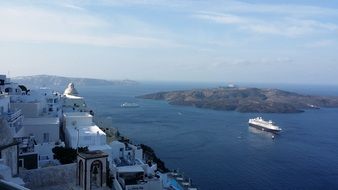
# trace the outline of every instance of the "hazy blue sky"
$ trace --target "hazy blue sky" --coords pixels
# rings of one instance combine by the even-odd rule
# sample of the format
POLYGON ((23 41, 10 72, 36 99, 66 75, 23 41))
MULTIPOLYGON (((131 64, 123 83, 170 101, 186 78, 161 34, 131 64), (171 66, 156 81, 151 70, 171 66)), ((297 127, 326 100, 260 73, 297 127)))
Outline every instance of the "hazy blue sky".
POLYGON ((114 79, 185 81, 252 82, 313 83, 338 84, 338 1, 330 0, 294 0, 278 1, 274 0, 242 1, 163 0, 133 0, 65 1, 48 1, 44 0, 20 1, 0 1, 0 57, 1 73, 10 72, 10 76, 41 74, 51 74, 67 76, 114 79))

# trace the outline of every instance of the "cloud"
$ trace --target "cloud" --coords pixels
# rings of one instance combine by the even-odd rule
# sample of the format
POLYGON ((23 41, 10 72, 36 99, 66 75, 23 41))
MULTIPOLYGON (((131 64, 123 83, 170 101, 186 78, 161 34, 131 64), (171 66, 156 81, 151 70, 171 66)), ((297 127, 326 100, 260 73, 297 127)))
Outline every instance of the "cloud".
MULTIPOLYGON (((168 9, 179 9, 184 10, 188 12, 192 11, 203 10, 218 12, 224 12, 237 14, 244 13, 267 14, 274 14, 305 17, 318 16, 338 16, 338 9, 329 7, 330 6, 322 7, 318 6, 304 5, 297 3, 282 3, 276 4, 254 3, 250 3, 242 1, 230 0, 226 1, 222 0, 205 1, 187 0, 181 1, 183 0, 121 0, 99 0, 95 3, 100 3, 107 6, 131 6, 164 7, 168 9)), ((81 1, 74 1, 78 3, 84 3, 81 1)), ((336 4, 333 1, 332 4, 336 4)))
POLYGON ((230 14, 223 14, 207 12, 201 12, 192 16, 199 19, 201 19, 208 20, 219 23, 224 24, 244 24, 248 22, 248 21, 246 18, 230 14))
POLYGON ((64 7, 76 10, 80 10, 81 11, 85 10, 83 7, 77 6, 73 4, 61 4, 61 6, 65 6, 64 7))
POLYGON ((239 67, 246 66, 261 66, 276 65, 280 65, 289 64, 293 62, 293 59, 289 57, 284 57, 268 58, 264 57, 257 59, 228 59, 220 57, 218 58, 215 59, 215 60, 210 66, 217 69, 226 68, 232 66, 241 66, 239 67))
POLYGON ((290 4, 275 4, 253 3, 249 3, 241 1, 229 1, 225 3, 224 2, 223 6, 219 6, 218 10, 222 10, 228 12, 241 14, 239 13, 251 13, 279 15, 284 15, 301 17, 322 16, 338 16, 338 10, 334 8, 331 8, 315 6, 296 4, 288 3, 290 4))
POLYGON ((338 25, 332 23, 328 23, 320 22, 315 20, 305 19, 288 18, 270 19, 269 17, 263 18, 250 18, 245 16, 241 16, 232 14, 227 14, 202 11, 204 12, 199 12, 193 15, 194 18, 211 21, 216 23, 228 25, 234 25, 243 30, 261 34, 271 34, 290 37, 295 37, 310 34, 321 32, 338 32, 338 25))
POLYGON ((304 47, 307 48, 319 48, 330 47, 336 44, 334 40, 318 40, 320 41, 316 41, 309 43, 305 44, 304 47))
MULTIPOLYGON (((75 44, 80 44, 100 46, 125 47, 137 48, 160 47, 175 47, 179 45, 169 40, 154 37, 143 34, 128 34, 111 32, 111 23, 100 18, 93 16, 85 11, 74 11, 44 9, 37 7, 4 6, 0 8, 0 21, 1 25, 0 36, 0 42, 15 42, 38 43, 52 43, 75 44)), ((71 9, 84 10, 79 7, 67 4, 66 7, 71 9)))

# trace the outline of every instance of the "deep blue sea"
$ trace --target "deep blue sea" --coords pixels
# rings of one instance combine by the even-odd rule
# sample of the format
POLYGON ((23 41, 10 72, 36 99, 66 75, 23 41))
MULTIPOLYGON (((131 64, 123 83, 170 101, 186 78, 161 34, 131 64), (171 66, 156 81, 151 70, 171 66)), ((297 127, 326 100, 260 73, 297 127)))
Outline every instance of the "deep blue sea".
MULTIPOLYGON (((260 114, 240 113, 228 111, 218 111, 181 106, 170 105, 164 101, 136 99, 135 96, 160 91, 212 87, 217 87, 221 84, 203 83, 144 83, 134 86, 111 86, 78 88, 79 93, 86 98, 87 105, 92 108, 96 115, 112 117, 114 127, 117 127, 122 134, 131 138, 134 143, 143 143, 151 146, 169 168, 178 169, 191 178, 194 183, 204 190, 247 189, 267 190, 280 189, 338 189, 338 109, 331 109, 309 110, 303 113, 289 114, 260 114), (283 130, 281 134, 272 139, 271 134, 258 131, 248 127, 247 123, 248 118, 259 116, 275 121, 283 130), (119 108, 123 102, 137 102, 141 108, 129 109, 119 108)), ((245 84, 246 86, 267 87, 278 88, 306 94, 338 96, 338 86, 281 85, 245 84)))

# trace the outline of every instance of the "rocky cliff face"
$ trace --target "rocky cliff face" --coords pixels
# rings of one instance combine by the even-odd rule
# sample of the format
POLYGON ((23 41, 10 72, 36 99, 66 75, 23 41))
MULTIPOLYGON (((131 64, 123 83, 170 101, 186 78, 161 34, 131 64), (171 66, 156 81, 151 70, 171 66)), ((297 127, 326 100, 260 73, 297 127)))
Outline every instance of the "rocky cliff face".
POLYGON ((170 104, 179 105, 194 106, 200 108, 206 108, 218 110, 225 110, 243 112, 254 112, 277 113, 294 113, 301 112, 305 109, 316 109, 320 107, 338 107, 338 97, 329 97, 315 96, 301 95, 296 93, 284 91, 276 89, 241 88, 215 88, 211 89, 198 89, 182 91, 161 92, 139 96, 139 98, 159 100, 167 100, 170 104))

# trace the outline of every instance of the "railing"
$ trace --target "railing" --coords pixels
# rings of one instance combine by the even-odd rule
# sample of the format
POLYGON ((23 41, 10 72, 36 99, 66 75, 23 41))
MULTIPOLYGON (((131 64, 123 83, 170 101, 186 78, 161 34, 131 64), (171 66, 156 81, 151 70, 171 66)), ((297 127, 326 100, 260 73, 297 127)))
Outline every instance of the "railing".
POLYGON ((35 153, 35 143, 33 138, 29 137, 18 137, 20 138, 16 138, 16 141, 20 143, 19 146, 19 155, 26 154, 35 153))
POLYGON ((21 110, 20 109, 16 111, 15 112, 11 111, 7 114, 7 120, 9 124, 10 127, 15 127, 15 132, 17 132, 22 128, 22 124, 21 123, 17 124, 15 124, 18 119, 22 118, 23 115, 21 110))
POLYGON ((0 189, 3 190, 29 190, 29 189, 14 183, 2 180, 0 180, 0 189))
POLYGON ((14 112, 10 111, 8 114, 8 122, 12 122, 16 120, 17 119, 22 116, 22 112, 20 108, 19 110, 18 110, 14 112))

